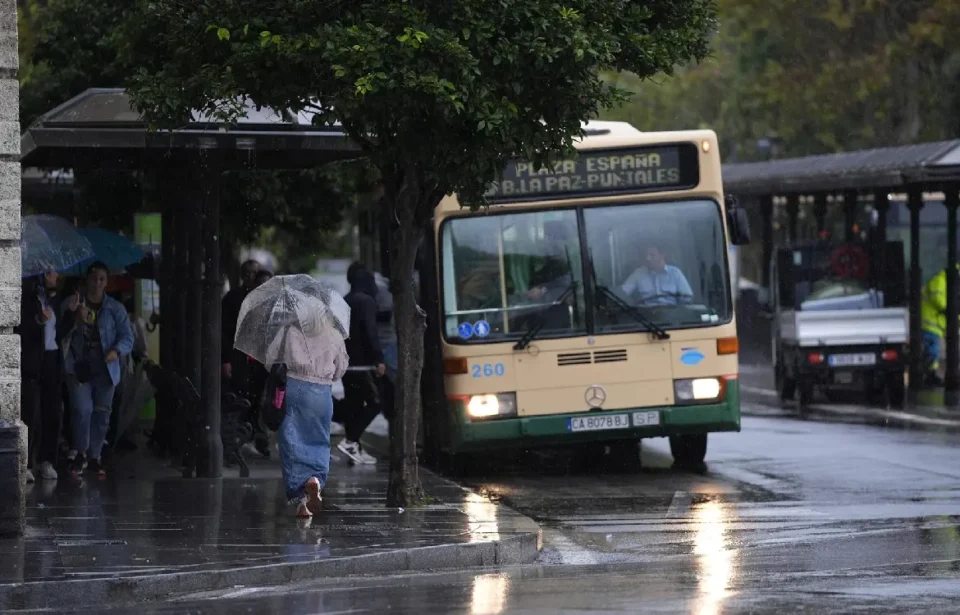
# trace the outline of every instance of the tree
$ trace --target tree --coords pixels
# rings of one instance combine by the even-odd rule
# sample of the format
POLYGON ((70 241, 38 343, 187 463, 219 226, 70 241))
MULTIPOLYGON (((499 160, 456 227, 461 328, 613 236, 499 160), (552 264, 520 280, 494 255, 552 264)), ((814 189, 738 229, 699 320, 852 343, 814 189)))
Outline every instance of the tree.
MULTIPOLYGON (((139 7, 136 0, 91 3, 83 0, 19 0, 20 45, 21 121, 24 127, 41 115, 91 87, 118 87, 134 74, 136 67, 126 62, 120 51, 124 44, 122 23, 139 7)), ((287 237, 298 246, 301 254, 308 255, 322 252, 330 232, 339 230, 344 210, 352 205, 354 193, 367 189, 374 179, 365 163, 352 163, 299 171, 242 170, 230 173, 222 185, 222 244, 229 250, 257 240, 264 228, 287 237)), ((99 224, 120 230, 132 230, 133 214, 141 204, 141 176, 133 172, 82 171, 75 174, 75 186, 83 195, 82 210, 76 212, 85 224, 99 224)))
POLYGON ((765 155, 756 148, 757 140, 776 134, 782 141, 782 156, 795 156, 952 138, 960 134, 960 120, 955 111, 960 101, 960 52, 948 34, 960 27, 960 5, 952 0, 786 0, 771 3, 763 0, 719 0, 720 29, 713 42, 713 56, 701 65, 685 68, 656 87, 638 80, 621 81, 644 103, 615 110, 610 116, 628 119, 642 129, 704 125, 718 131, 726 158, 754 159, 765 155))
POLYGON ((228 123, 238 112, 238 101, 247 96, 259 104, 283 108, 315 108, 320 123, 338 120, 379 171, 389 215, 397 222, 392 239, 395 266, 392 279, 399 348, 397 415, 392 430, 388 505, 408 505, 421 500, 415 448, 425 313, 416 303, 413 276, 419 243, 442 196, 452 193, 474 208, 483 204, 483 193, 512 157, 523 156, 539 164, 570 149, 585 120, 624 99, 622 92, 602 82, 599 70, 629 70, 643 77, 671 71, 677 63, 704 56, 716 16, 712 0, 567 0, 432 1, 420 0, 357 0, 346 2, 307 2, 289 0, 210 0, 195 5, 174 0, 149 0, 127 24, 125 54, 141 69, 128 84, 138 108, 161 127, 179 126, 193 109, 201 109, 228 123))

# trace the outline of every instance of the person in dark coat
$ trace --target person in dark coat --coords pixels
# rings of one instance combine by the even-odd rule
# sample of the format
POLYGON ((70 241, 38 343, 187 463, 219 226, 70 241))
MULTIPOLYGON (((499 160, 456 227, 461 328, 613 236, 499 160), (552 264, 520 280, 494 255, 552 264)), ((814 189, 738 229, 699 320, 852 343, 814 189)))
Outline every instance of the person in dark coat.
POLYGON ((61 396, 62 368, 60 344, 72 324, 66 319, 57 319, 58 303, 56 298, 57 272, 49 272, 41 276, 25 280, 21 301, 21 323, 17 328, 21 341, 21 384, 22 388, 21 419, 28 428, 28 460, 27 481, 33 482, 35 469, 41 479, 57 480, 56 468, 59 439, 63 417, 63 405, 61 396))
POLYGON ((378 384, 376 378, 382 377, 386 371, 377 325, 377 288, 373 274, 364 268, 353 270, 351 277, 351 290, 344 298, 350 308, 350 333, 346 346, 351 368, 373 368, 372 371, 349 371, 343 376, 344 396, 342 407, 346 435, 337 448, 355 463, 364 464, 373 464, 377 461, 363 450, 359 442, 363 433, 380 411, 378 384))
POLYGON ((246 364, 246 356, 233 348, 240 310, 244 300, 251 290, 255 288, 258 274, 260 270, 260 264, 254 260, 248 260, 241 265, 240 284, 238 288, 230 290, 222 299, 221 325, 222 331, 221 350, 223 377, 229 383, 230 389, 239 395, 246 395, 247 391, 246 364))

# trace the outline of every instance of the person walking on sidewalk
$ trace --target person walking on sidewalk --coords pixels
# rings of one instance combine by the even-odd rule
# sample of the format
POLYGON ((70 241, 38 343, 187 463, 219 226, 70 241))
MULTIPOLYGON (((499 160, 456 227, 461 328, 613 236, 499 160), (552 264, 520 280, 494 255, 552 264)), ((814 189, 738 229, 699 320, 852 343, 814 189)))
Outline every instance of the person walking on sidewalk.
POLYGON ((63 319, 57 320, 56 289, 58 273, 50 271, 40 277, 26 279, 21 297, 21 323, 17 330, 21 340, 21 367, 22 389, 21 418, 28 427, 28 457, 27 482, 34 482, 34 468, 42 479, 55 480, 59 477, 56 470, 59 437, 63 416, 63 406, 61 394, 61 377, 62 367, 59 343, 70 328, 69 322, 63 319))
MULTIPOLYGON (((350 291, 344 298, 350 309, 350 334, 345 343, 351 368, 367 368, 372 367, 378 377, 382 377, 386 371, 377 324, 377 288, 373 274, 364 268, 354 269, 350 291)), ((376 463, 376 459, 364 451, 360 444, 361 435, 381 411, 378 386, 370 371, 356 371, 350 370, 343 376, 344 398, 342 403, 345 429, 345 438, 338 445, 338 449, 354 463, 371 465, 376 463)))
POLYGON ((76 294, 65 301, 64 317, 73 321, 72 329, 65 340, 65 366, 72 413, 73 445, 71 471, 78 475, 88 468, 102 477, 105 473, 101 460, 101 452, 109 427, 114 392, 121 376, 121 358, 133 351, 134 337, 127 313, 123 305, 105 294, 108 278, 108 267, 101 262, 94 262, 87 270, 85 295, 76 294))

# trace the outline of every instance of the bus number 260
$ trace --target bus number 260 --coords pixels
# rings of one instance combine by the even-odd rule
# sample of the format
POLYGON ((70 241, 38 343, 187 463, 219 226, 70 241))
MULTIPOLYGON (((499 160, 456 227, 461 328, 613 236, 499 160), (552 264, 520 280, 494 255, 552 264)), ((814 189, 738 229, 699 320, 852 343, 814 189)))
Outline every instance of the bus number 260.
POLYGON ((505 372, 505 365, 502 363, 488 364, 474 364, 472 367, 472 377, 475 378, 489 377, 498 376, 496 377, 504 376, 505 372))

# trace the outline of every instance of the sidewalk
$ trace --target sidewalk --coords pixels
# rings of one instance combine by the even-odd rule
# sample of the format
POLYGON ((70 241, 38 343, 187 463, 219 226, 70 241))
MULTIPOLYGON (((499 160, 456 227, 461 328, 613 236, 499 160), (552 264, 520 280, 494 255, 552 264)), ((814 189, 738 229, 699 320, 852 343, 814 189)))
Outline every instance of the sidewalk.
POLYGON ((23 539, 0 539, 0 613, 14 609, 57 608, 141 602, 200 591, 251 586, 275 585, 314 578, 397 572, 403 570, 451 569, 490 565, 530 563, 538 557, 541 540, 540 529, 532 520, 422 469, 421 478, 431 504, 415 509, 385 509, 386 465, 351 467, 334 450, 329 482, 324 492, 325 511, 305 527, 286 505, 275 451, 271 460, 250 459, 251 478, 237 478, 237 469, 226 468, 224 480, 179 478, 177 470, 142 449, 116 459, 112 476, 101 482, 90 476, 81 482, 67 478, 28 486, 27 533, 23 539))
MULTIPOLYGON (((828 402, 819 397, 806 409, 809 415, 845 421, 865 422, 873 425, 951 433, 960 433, 960 409, 952 410, 943 405, 943 388, 921 391, 916 398, 908 398, 903 408, 887 408, 865 405, 855 397, 845 401, 828 402)), ((740 365, 742 413, 746 415, 769 415, 771 406, 778 408, 782 405, 773 383, 772 366, 740 365)), ((796 411, 795 402, 784 406, 785 412, 796 411)))

